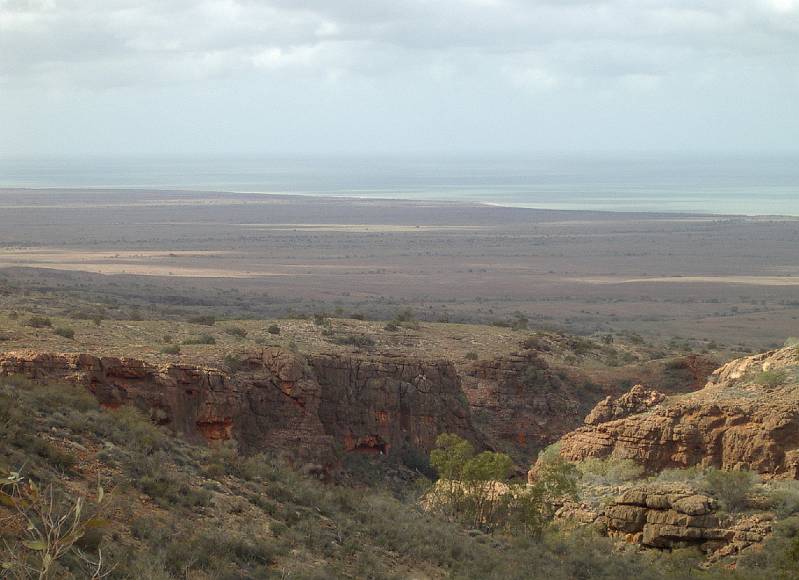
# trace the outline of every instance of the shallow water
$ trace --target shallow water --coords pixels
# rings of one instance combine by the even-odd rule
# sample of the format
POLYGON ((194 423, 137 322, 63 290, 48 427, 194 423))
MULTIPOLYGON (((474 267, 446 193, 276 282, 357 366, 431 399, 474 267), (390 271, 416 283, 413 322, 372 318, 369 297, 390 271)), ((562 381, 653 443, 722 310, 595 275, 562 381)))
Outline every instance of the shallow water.
POLYGON ((799 157, 663 156, 572 156, 440 158, 320 158, 230 157, 90 159, 0 159, 0 187, 69 187, 222 190, 227 191, 465 201, 524 207, 615 211, 682 212, 759 215, 799 215, 799 157))

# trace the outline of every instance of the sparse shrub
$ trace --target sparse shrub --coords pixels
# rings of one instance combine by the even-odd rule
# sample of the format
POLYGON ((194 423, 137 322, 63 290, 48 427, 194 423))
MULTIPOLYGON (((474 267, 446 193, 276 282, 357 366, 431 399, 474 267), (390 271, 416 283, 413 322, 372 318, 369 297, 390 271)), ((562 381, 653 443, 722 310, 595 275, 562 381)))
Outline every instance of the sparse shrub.
POLYGON ((366 316, 362 313, 355 312, 350 314, 350 318, 356 320, 362 320, 360 321, 366 320, 366 316))
POLYGON ((644 468, 629 459, 605 459, 589 458, 576 465, 585 479, 589 479, 598 484, 606 484, 615 485, 629 481, 640 479, 644 474, 644 468))
POLYGON ((758 374, 755 380, 756 383, 763 386, 771 388, 779 387, 785 383, 787 379, 787 372, 780 370, 767 370, 758 374))
POLYGON ((162 506, 172 506, 193 507, 209 505, 211 497, 210 492, 190 482, 181 474, 168 470, 166 466, 162 464, 148 466, 147 473, 134 479, 134 483, 138 489, 145 493, 162 506))
POLYGON ((529 350, 549 350, 547 345, 539 336, 531 335, 524 340, 522 344, 523 348, 529 350))
POLYGON ((464 358, 467 360, 472 360, 470 361, 478 360, 478 357, 479 358, 477 353, 473 351, 468 351, 470 352, 465 353, 464 358))
POLYGON ((415 330, 419 328, 419 323, 414 312, 411 308, 406 308, 397 312, 393 320, 389 324, 392 324, 397 327, 404 327, 415 330))
POLYGON ((198 336, 188 338, 183 341, 183 345, 212 345, 216 344, 216 340, 214 336, 207 334, 203 334, 198 336))
POLYGON ((772 483, 768 491, 768 496, 770 507, 776 511, 782 517, 787 517, 799 513, 799 482, 793 480, 791 481, 781 481, 772 483))
POLYGON ((528 389, 535 390, 547 390, 553 388, 553 377, 549 371, 545 369, 539 368, 536 365, 532 364, 526 367, 522 373, 520 379, 523 386, 528 389))
POLYGON ((246 337, 248 333, 247 330, 240 326, 229 326, 224 328, 224 332, 229 335, 233 336, 237 338, 242 339, 246 337))
POLYGON ((513 319, 510 323, 510 328, 516 331, 527 330, 529 322, 528 318, 520 313, 515 314, 513 319))
POLYGON ((693 466, 686 468, 668 468, 661 471, 656 477, 656 481, 668 483, 673 482, 681 482, 690 484, 694 486, 701 486, 702 480, 703 482, 704 473, 700 468, 693 466))
POLYGON ((198 316, 193 316, 188 319, 189 323, 208 326, 214 326, 216 322, 216 318, 212 315, 196 315, 198 316))
POLYGON ((712 468, 705 471, 703 489, 718 499, 725 510, 732 512, 739 511, 747 506, 749 496, 758 477, 753 473, 748 471, 729 471, 712 468))
POLYGON ((318 313, 313 316, 314 325, 322 327, 330 327, 331 323, 329 319, 324 313, 318 313))
POLYGON ((334 343, 341 345, 348 345, 360 348, 369 348, 374 346, 375 342, 371 337, 364 335, 359 335, 352 334, 341 337, 334 338, 334 343))
POLYGON ((228 370, 229 372, 234 373, 238 372, 243 366, 243 362, 236 356, 232 354, 226 354, 223 360, 224 365, 228 370))
POLYGON ((93 427, 99 434, 117 444, 122 445, 140 455, 147 456, 165 448, 168 440, 165 434, 140 411, 133 406, 124 406, 114 411, 98 414, 93 427))
POLYGON ((64 338, 70 339, 74 338, 75 333, 74 329, 68 327, 60 326, 54 329, 54 334, 55 334, 64 338))
POLYGON ((170 334, 166 334, 162 337, 161 341, 166 344, 171 344, 175 342, 173 335, 170 334))
POLYGON ((160 352, 163 354, 172 355, 179 355, 181 352, 180 346, 175 344, 171 344, 173 345, 168 345, 162 348, 160 352))
POLYGON ((88 306, 84 307, 80 307, 73 310, 69 313, 70 317, 77 320, 92 320, 97 326, 106 316, 106 312, 104 308, 100 306, 88 306))
POLYGON ((390 321, 384 326, 384 330, 388 331, 389 332, 395 332, 399 330, 399 326, 396 322, 392 321, 390 321))
POLYGON ((33 316, 28 320, 27 325, 34 328, 39 328, 52 327, 52 322, 50 318, 41 316, 33 316))
POLYGON ((278 325, 274 324, 272 324, 267 328, 267 332, 270 334, 274 335, 278 335, 281 333, 281 329, 278 325))

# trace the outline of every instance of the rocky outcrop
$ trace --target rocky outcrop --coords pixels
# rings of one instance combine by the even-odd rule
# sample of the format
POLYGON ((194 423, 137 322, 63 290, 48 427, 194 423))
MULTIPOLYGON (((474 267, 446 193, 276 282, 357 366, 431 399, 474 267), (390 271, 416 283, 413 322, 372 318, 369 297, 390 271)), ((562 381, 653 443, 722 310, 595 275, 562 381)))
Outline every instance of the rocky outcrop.
POLYGON ((587 415, 584 422, 588 425, 593 425, 623 418, 630 415, 643 412, 663 401, 666 396, 661 392, 646 389, 643 385, 636 385, 628 392, 617 398, 609 396, 595 406, 593 410, 587 415))
POLYGON ((558 439, 562 434, 579 425, 580 419, 604 393, 599 391, 584 388, 585 381, 570 376, 560 369, 553 368, 533 350, 476 363, 463 371, 463 389, 468 399, 475 425, 485 437, 490 447, 509 453, 518 461, 524 464, 534 458, 540 449, 558 439))
POLYGON ((237 372, 174 363, 157 366, 139 360, 78 354, 51 354, 26 351, 0 354, 0 375, 23 375, 32 379, 67 381, 86 386, 107 408, 131 404, 147 412, 156 422, 195 442, 235 439, 244 451, 278 450, 298 459, 332 464, 340 451, 392 454, 407 446, 428 452, 440 432, 453 432, 477 441, 456 371, 450 364, 389 357, 366 359, 335 355, 319 355, 306 358, 281 348, 268 348, 244 358, 237 372))
POLYGON ((590 415, 586 425, 564 436, 561 441, 560 454, 570 460, 577 461, 589 458, 629 458, 640 464, 651 474, 665 468, 697 466, 752 470, 769 477, 799 478, 799 354, 795 346, 734 361, 716 370, 703 390, 654 402, 659 397, 652 395, 639 411, 624 417, 631 400, 640 400, 641 391, 615 401, 603 401, 590 415))
POLYGON ((566 504, 555 514, 558 519, 585 525, 594 525, 607 536, 649 548, 668 549, 689 545, 695 546, 713 559, 736 554, 754 544, 761 542, 771 531, 771 519, 765 515, 755 516, 723 517, 718 514, 716 501, 708 496, 680 486, 650 485, 626 489, 606 506, 597 508, 584 504, 566 504))

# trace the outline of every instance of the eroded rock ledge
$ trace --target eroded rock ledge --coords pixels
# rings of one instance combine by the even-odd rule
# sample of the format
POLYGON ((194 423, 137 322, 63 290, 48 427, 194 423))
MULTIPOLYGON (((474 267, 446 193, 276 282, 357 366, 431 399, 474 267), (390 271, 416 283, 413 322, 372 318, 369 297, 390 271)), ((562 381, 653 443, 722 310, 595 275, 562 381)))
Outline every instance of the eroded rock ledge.
POLYGON ((390 357, 365 359, 339 355, 315 355, 306 357, 281 348, 266 348, 243 359, 241 369, 234 373, 217 368, 172 363, 158 366, 134 359, 77 354, 55 354, 27 351, 0 353, 0 375, 22 375, 35 380, 66 381, 86 386, 105 407, 132 404, 149 414, 154 421, 193 441, 235 440, 244 451, 278 450, 298 459, 332 465, 341 452, 394 453, 408 446, 428 452, 440 432, 454 432, 473 440, 479 439, 472 427, 468 406, 454 367, 446 361, 424 361, 390 357))
POLYGON ((733 361, 717 370, 702 390, 668 399, 638 387, 620 399, 603 401, 587 416, 586 425, 567 434, 561 440, 560 454, 566 459, 579 461, 589 458, 609 458, 630 459, 641 465, 651 474, 667 468, 684 468, 693 466, 751 470, 767 477, 799 478, 799 352, 795 346, 733 361))
POLYGON ((712 560, 736 554, 752 545, 762 542, 772 529, 771 520, 763 515, 733 516, 722 516, 717 513, 717 503, 713 498, 678 485, 649 485, 626 489, 605 507, 593 507, 586 504, 566 504, 556 514, 557 519, 582 525, 594 525, 607 536, 648 548, 669 549, 689 545, 697 547, 712 560))

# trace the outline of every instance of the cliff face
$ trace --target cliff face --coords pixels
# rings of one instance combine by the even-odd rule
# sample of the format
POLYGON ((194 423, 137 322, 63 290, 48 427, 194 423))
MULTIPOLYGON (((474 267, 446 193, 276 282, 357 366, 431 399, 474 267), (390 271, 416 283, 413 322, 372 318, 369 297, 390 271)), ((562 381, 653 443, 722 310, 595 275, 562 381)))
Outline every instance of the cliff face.
POLYGON ((115 407, 130 403, 150 414, 154 421, 193 441, 236 440, 245 451, 277 450, 291 454, 296 459, 331 464, 339 451, 389 454, 408 446, 428 451, 440 432, 453 432, 477 440, 455 368, 445 362, 425 362, 388 358, 367 360, 333 355, 303 357, 279 348, 268 348, 243 360, 241 369, 234 373, 180 364, 154 366, 138 360, 77 354, 48 354, 26 351, 0 354, 0 375, 20 374, 36 380, 63 380, 86 386, 104 406, 115 407))
POLYGON ((518 461, 530 461, 540 449, 560 437, 564 432, 577 426, 587 410, 602 394, 581 392, 572 379, 554 369, 532 350, 521 353, 478 363, 464 372, 463 387, 471 408, 474 423, 484 436, 491 447, 509 453, 518 461))
POLYGON ((799 478, 799 353, 794 346, 733 361, 717 370, 703 389, 694 393, 667 398, 652 393, 643 408, 629 403, 637 398, 631 393, 624 402, 604 401, 589 415, 590 423, 563 436, 560 454, 567 459, 577 461, 592 457, 630 458, 652 473, 671 467, 710 466, 726 469, 748 469, 768 476, 799 478))

